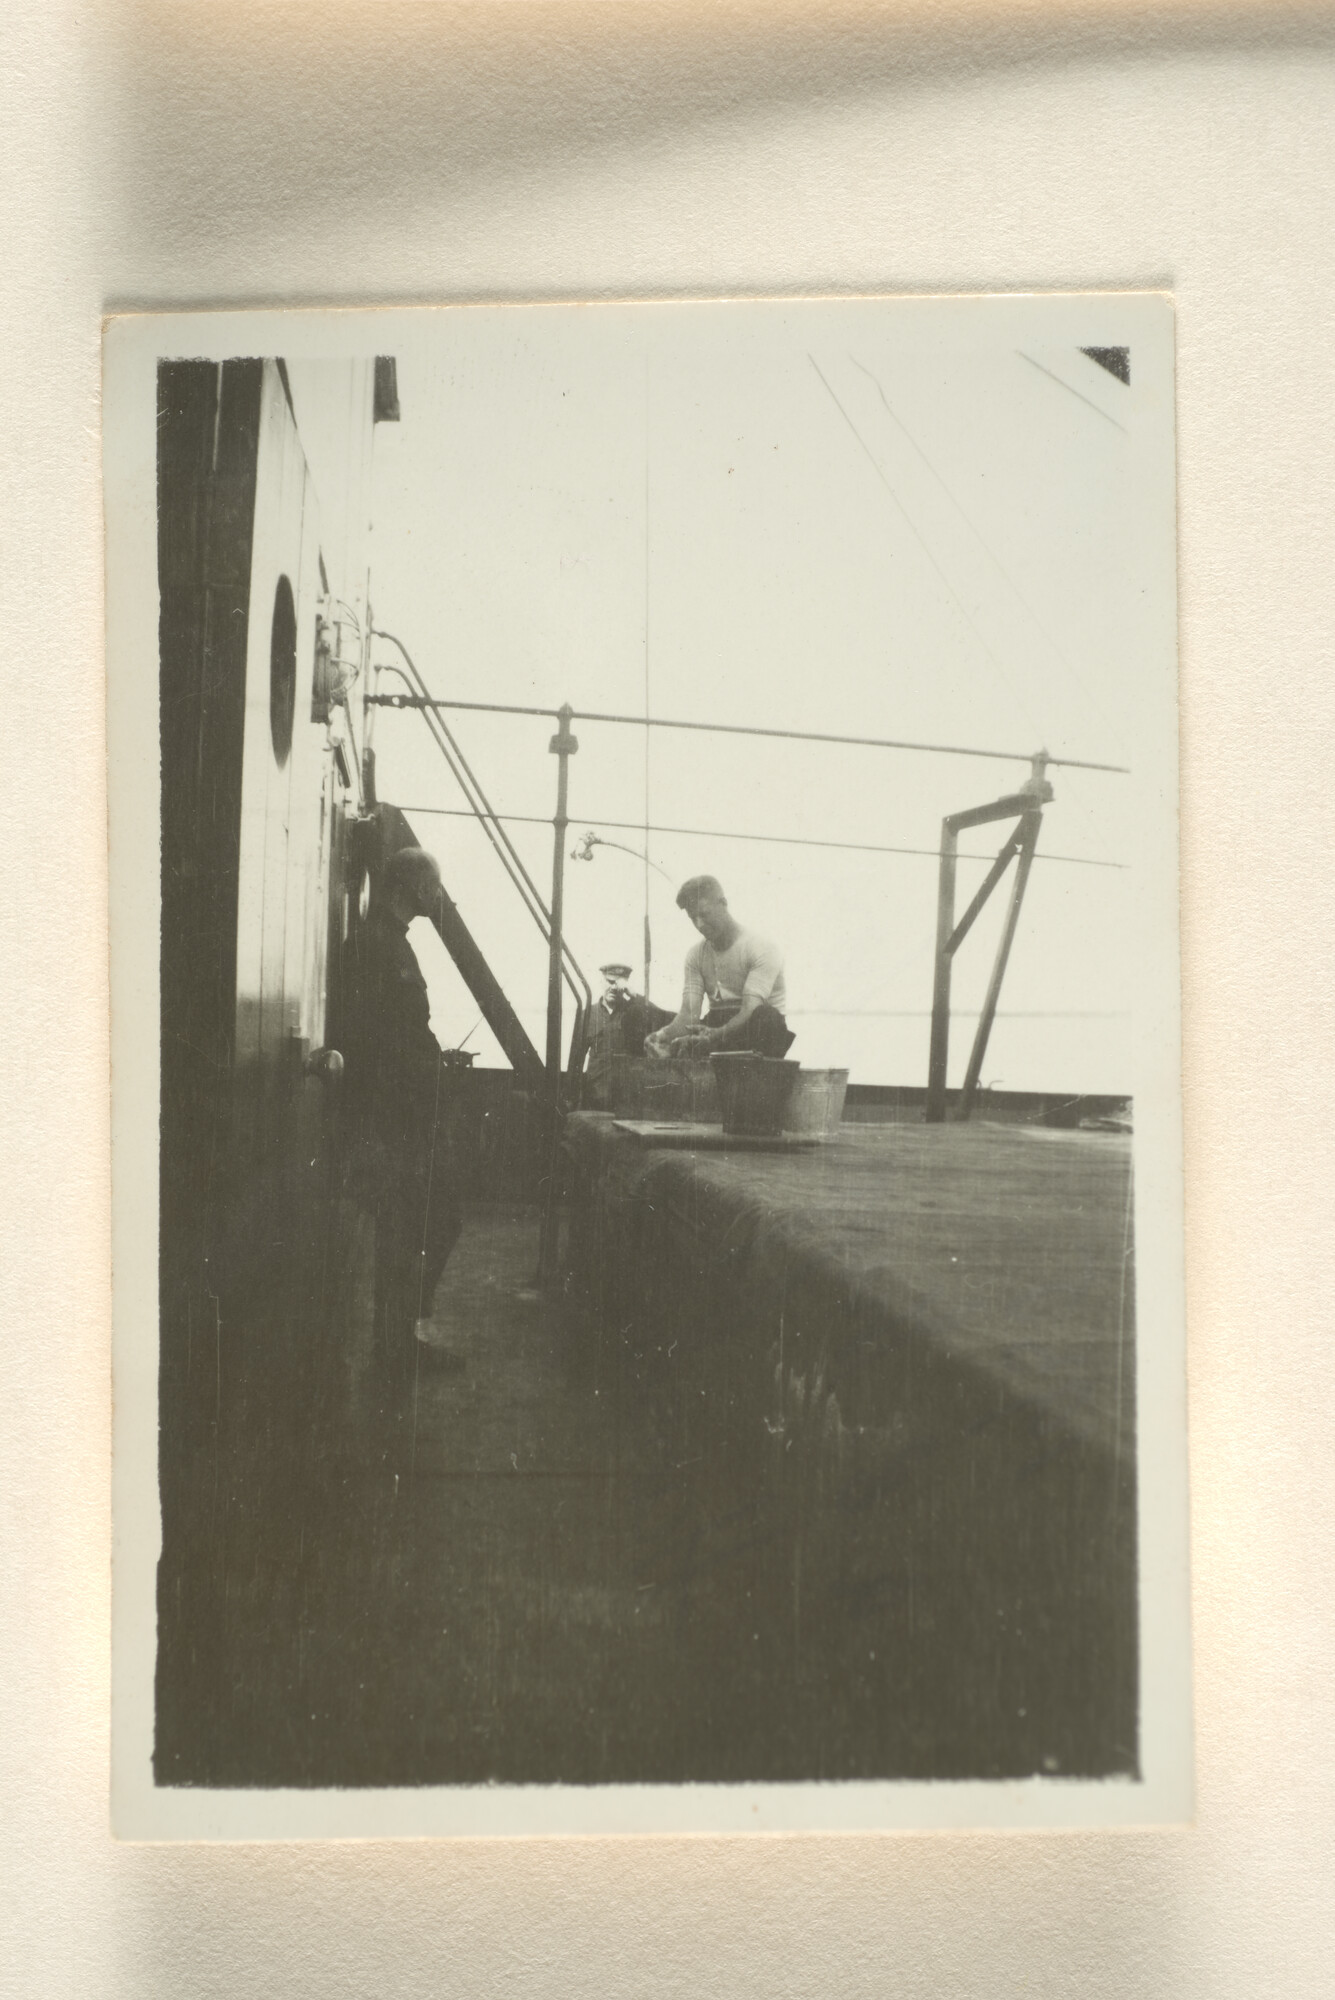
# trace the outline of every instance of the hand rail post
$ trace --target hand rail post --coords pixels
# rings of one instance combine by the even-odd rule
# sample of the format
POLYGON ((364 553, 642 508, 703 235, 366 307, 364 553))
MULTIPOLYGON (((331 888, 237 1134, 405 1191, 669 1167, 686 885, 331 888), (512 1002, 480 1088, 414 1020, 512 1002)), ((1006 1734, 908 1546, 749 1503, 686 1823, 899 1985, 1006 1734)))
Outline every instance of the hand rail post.
POLYGON ((1024 815, 1017 868, 1009 909, 1005 920, 956 1111, 956 1118, 963 1123, 970 1116, 992 1027, 1042 822, 1042 809, 1034 809, 1024 815))
POLYGON ((557 1248, 556 1185, 562 1110, 562 1073, 561 1056, 562 1022, 564 867, 568 817, 569 759, 580 747, 570 728, 574 710, 565 703, 558 712, 558 730, 549 743, 549 751, 558 757, 557 795, 554 822, 553 872, 550 914, 546 1063, 550 1101, 551 1139, 539 1255, 539 1282, 546 1282, 555 1270, 557 1248))
POLYGON ((932 1007, 928 1086, 925 1110, 925 1123, 945 1122, 952 958, 950 946, 954 919, 958 832, 948 816, 942 822, 933 998, 932 1007))
POLYGON ((557 799, 554 826, 553 872, 550 912, 547 1032, 547 1061, 548 1077, 554 1108, 560 1108, 562 1004, 564 867, 566 834, 568 829, 568 781, 569 759, 578 749, 577 739, 569 732, 574 710, 567 704, 559 710, 559 729, 549 742, 549 751, 558 757, 557 799))

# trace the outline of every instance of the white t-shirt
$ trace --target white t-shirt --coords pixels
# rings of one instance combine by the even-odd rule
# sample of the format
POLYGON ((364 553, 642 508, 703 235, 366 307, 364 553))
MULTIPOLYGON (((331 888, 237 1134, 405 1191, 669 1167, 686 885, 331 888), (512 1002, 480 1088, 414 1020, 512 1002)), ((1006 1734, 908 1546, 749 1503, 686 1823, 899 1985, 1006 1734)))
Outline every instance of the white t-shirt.
POLYGON ((685 963, 684 1005, 687 1011, 700 1010, 705 994, 713 1001, 737 1003, 750 994, 774 1007, 781 1014, 786 1013, 786 996, 782 955, 777 945, 757 933, 743 929, 726 950, 718 951, 703 938, 688 952, 685 963))

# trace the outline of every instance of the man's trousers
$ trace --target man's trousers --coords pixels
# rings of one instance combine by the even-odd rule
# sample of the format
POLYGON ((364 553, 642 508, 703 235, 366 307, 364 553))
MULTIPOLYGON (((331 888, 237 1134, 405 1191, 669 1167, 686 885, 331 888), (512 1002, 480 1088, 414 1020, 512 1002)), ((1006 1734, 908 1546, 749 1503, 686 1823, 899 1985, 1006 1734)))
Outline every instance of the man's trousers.
POLYGON ((462 1229, 458 1186, 441 1144, 425 1148, 386 1158, 374 1205, 375 1229, 375 1354, 377 1367, 390 1376, 410 1376, 414 1357, 414 1322, 430 1315, 435 1289, 462 1229))
MULTIPOLYGON (((727 1042, 727 1051, 747 1051, 773 1058, 783 1058, 796 1037, 788 1028, 785 1018, 769 1002, 762 1002, 754 1009, 736 1038, 727 1042)), ((707 1029, 724 1025, 734 1017, 738 1010, 738 1003, 711 1004, 710 1011, 703 1024, 707 1029)))

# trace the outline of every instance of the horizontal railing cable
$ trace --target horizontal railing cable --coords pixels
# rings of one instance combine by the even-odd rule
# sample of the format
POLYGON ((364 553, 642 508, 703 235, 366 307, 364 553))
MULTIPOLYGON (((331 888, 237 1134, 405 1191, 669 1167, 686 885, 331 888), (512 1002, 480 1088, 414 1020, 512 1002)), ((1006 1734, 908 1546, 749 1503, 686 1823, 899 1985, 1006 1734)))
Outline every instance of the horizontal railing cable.
MULTIPOLYGON (((939 849, 816 839, 804 836, 750 833, 727 830, 653 824, 649 827, 650 832, 685 837, 791 845, 839 851, 914 856, 939 860, 939 849)), ((1098 858, 1045 853, 1040 848, 1033 859, 1124 871, 1126 863, 1098 858)), ((595 828, 644 832, 644 822, 609 821, 579 814, 577 823, 595 828)), ((475 817, 469 810, 422 805, 404 805, 404 813, 466 818, 475 817)), ((492 815, 500 822, 551 827, 551 819, 538 815, 502 813, 492 815)), ((992 862, 995 855, 961 852, 958 859, 992 862)))
MULTIPOLYGON (((725 734, 793 741, 983 758, 998 761, 1032 763, 1035 752, 1003 751, 980 747, 775 728, 768 726, 719 723, 673 718, 574 710, 571 721, 725 734)), ((367 698, 374 705, 395 708, 429 708, 559 719, 561 711, 546 707, 441 699, 425 696, 376 695, 367 698)), ((1128 766, 1044 754, 1047 766, 1129 775, 1128 766)))

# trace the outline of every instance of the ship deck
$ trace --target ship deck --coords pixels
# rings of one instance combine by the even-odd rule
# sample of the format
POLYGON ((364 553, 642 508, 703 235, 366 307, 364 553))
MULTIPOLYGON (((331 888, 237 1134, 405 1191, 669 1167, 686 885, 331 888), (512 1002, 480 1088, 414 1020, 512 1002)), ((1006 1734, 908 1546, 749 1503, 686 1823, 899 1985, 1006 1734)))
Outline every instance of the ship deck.
MULTIPOLYGON (((722 1278, 747 1294, 749 1317, 792 1321, 799 1306, 820 1329, 831 1389, 839 1327, 870 1329, 885 1344, 942 1359, 959 1374, 984 1378, 999 1396, 1022 1400, 1096 1449, 1124 1455, 1134 1447, 1133 1298, 1130 1139, 1121 1136, 1015 1125, 845 1125, 818 1148, 772 1152, 693 1150, 679 1138, 632 1134, 609 1115, 594 1113, 569 1121, 585 1204, 655 1216, 666 1255, 717 1254, 722 1278)), ((846 1357, 838 1371, 846 1418, 871 1390, 864 1365, 846 1357)))
POLYGON ((257 1375, 215 1440, 172 1483, 160 1578, 158 1781, 237 1786, 652 1782, 1131 1773, 1137 1764, 1135 1532, 1128 1146, 1117 1138, 987 1128, 854 1127, 813 1152, 776 1156, 646 1146, 592 1115, 571 1120, 561 1286, 536 1295, 537 1213, 501 1204, 474 1207, 436 1302, 438 1335, 468 1356, 465 1376, 422 1380, 409 1404, 385 1417, 370 1390, 365 1270, 348 1320, 328 1329, 315 1389, 257 1375))

